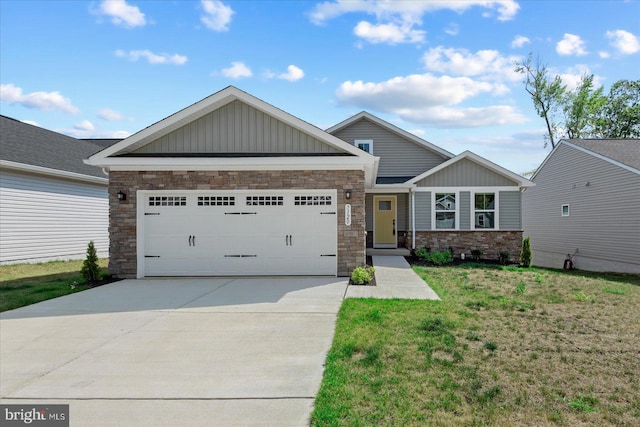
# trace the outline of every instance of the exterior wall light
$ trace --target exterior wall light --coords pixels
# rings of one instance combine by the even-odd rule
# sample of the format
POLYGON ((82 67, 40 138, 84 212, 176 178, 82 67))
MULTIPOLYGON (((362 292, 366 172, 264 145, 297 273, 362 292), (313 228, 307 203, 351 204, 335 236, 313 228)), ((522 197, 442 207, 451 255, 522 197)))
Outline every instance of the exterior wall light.
POLYGON ((345 197, 347 200, 351 199, 351 190, 346 190, 345 193, 345 197))
POLYGON ((126 201, 127 196, 124 192, 120 190, 117 194, 118 200, 121 201, 126 201))

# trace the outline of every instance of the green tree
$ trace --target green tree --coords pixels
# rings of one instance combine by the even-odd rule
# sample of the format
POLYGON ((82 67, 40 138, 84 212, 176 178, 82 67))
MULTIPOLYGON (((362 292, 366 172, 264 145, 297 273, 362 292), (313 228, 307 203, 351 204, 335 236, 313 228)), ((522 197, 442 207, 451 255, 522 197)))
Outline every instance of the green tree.
POLYGON ((520 260, 521 266, 527 268, 531 266, 532 258, 532 254, 530 244, 530 237, 525 237, 522 243, 522 247, 520 256, 520 260))
POLYGON ((559 127, 558 116, 562 108, 565 97, 566 89, 566 85, 563 85, 560 76, 551 77, 548 70, 547 66, 541 63, 538 56, 534 63, 531 52, 525 61, 515 63, 515 71, 525 75, 525 89, 531 97, 536 112, 540 117, 544 119, 547 129, 545 148, 547 143, 551 143, 552 148, 555 148, 559 127))
POLYGON ((564 131, 567 138, 582 138, 595 136, 599 121, 598 117, 601 113, 607 101, 607 97, 603 95, 603 86, 594 90, 594 75, 583 75, 575 91, 566 93, 563 100, 564 122, 564 131))
POLYGON ((98 259, 95 247, 93 241, 90 241, 87 248, 87 254, 85 259, 81 268, 81 273, 86 281, 94 281, 99 279, 100 269, 98 263, 98 259))
POLYGON ((613 84, 608 95, 605 103, 598 116, 594 136, 602 138, 640 138, 640 80, 631 81, 629 80, 619 80, 613 84))

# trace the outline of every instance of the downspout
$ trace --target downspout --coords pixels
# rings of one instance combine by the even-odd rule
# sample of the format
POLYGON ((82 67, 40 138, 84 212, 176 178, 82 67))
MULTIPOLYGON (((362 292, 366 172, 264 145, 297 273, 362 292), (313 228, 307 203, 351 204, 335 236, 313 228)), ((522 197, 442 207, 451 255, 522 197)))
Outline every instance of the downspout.
POLYGON ((412 221, 411 225, 412 233, 412 250, 415 250, 416 235, 415 224, 415 187, 410 189, 411 195, 411 217, 412 221))

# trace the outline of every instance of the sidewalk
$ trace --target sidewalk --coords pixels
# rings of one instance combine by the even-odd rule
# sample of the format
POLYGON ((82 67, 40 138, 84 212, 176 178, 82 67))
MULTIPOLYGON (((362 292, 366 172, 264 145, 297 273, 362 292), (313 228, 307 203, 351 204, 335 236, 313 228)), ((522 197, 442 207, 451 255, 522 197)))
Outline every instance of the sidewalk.
POLYGON ((438 296, 413 270, 407 261, 401 256, 372 256, 377 286, 348 286, 345 296, 345 298, 373 298, 386 299, 390 298, 407 299, 440 300, 438 296))

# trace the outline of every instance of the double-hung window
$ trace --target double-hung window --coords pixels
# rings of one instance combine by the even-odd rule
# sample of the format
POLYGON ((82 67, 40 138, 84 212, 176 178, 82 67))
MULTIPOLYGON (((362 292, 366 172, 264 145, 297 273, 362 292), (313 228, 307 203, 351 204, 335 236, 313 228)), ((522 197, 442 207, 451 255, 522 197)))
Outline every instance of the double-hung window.
POLYGON ((475 193, 474 201, 475 205, 474 212, 474 225, 475 229, 495 229, 496 227, 495 221, 496 213, 496 200, 495 193, 475 193))
POLYGON ((435 229, 456 229, 457 200, 456 193, 435 193, 435 229))

